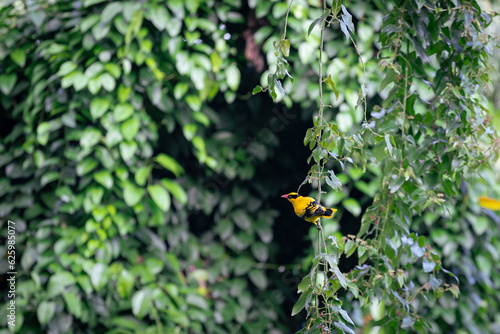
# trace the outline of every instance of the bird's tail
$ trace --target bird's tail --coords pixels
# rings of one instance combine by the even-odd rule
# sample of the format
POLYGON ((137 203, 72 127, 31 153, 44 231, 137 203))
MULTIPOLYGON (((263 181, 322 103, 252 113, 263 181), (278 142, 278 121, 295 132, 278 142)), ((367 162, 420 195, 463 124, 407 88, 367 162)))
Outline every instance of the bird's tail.
POLYGON ((322 217, 327 218, 332 218, 334 214, 337 210, 338 209, 334 209, 328 208, 327 210, 326 208, 324 215, 323 213, 322 217))

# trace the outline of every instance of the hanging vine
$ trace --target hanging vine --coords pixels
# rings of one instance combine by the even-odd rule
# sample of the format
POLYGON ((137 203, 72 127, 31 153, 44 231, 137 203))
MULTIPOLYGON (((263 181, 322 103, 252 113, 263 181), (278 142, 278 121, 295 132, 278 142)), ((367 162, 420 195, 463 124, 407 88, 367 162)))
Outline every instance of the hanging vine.
MULTIPOLYGON (((309 272, 298 286, 300 296, 292 311, 293 316, 305 308, 308 320, 303 332, 334 332, 355 333, 351 327, 357 325, 343 306, 343 301, 357 299, 364 315, 370 305, 383 304, 386 308, 382 318, 362 326, 388 326, 396 331, 400 328, 424 332, 430 329, 430 323, 418 313, 427 299, 440 297, 447 291, 457 298, 459 293, 458 280, 452 272, 442 267, 440 252, 434 248, 426 237, 412 228, 414 220, 429 210, 446 211, 456 203, 461 182, 474 173, 474 166, 487 165, 498 152, 496 135, 487 120, 485 88, 489 80, 488 56, 492 53, 490 37, 483 30, 492 20, 475 2, 457 6, 453 1, 430 5, 422 1, 395 3, 387 14, 380 35, 379 65, 382 79, 377 87, 383 99, 382 106, 375 105, 368 116, 367 88, 365 62, 353 37, 355 30, 351 14, 339 0, 334 0, 330 8, 323 0, 323 14, 312 22, 308 30, 308 37, 317 25, 320 30, 318 68, 319 82, 318 111, 313 120, 313 127, 307 130, 304 142, 312 151, 308 161, 314 162, 304 182, 316 184, 320 202, 324 183, 337 192, 343 187, 333 168, 336 163, 345 171, 345 164, 350 163, 356 168, 376 164, 381 167, 380 190, 363 216, 361 228, 357 236, 351 235, 340 238, 325 235, 319 222, 317 249, 309 272), (363 108, 364 119, 360 130, 350 134, 340 132, 337 123, 325 119, 324 110, 333 106, 324 103, 323 83, 328 84, 338 98, 340 94, 330 74, 325 78, 323 69, 325 34, 326 29, 334 29, 338 25, 358 55, 362 70, 357 108, 363 108), (338 266, 341 255, 349 257, 357 251, 359 265, 349 273, 342 273, 338 266), (431 101, 420 94, 424 85, 430 91, 431 101)), ((268 89, 273 99, 286 94, 280 81, 289 75, 287 57, 290 51, 290 43, 286 36, 286 28, 291 2, 285 20, 285 31, 280 41, 274 44, 278 70, 268 77, 268 88, 256 87, 254 93, 268 89)))

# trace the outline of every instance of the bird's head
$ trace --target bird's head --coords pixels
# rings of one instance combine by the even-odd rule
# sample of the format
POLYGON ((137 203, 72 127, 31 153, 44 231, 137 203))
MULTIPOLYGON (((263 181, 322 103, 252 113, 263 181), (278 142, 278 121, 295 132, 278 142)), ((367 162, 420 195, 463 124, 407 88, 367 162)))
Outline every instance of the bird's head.
POLYGON ((283 195, 280 197, 288 199, 289 201, 293 203, 293 200, 294 202, 296 198, 302 196, 300 195, 299 194, 295 192, 291 192, 291 193, 283 195))

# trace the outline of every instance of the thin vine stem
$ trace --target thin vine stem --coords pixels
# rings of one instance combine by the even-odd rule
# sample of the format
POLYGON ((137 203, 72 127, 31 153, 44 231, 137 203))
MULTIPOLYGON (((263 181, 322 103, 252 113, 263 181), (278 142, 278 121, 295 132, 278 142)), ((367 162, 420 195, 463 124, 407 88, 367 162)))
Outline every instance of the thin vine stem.
MULTIPOLYGON (((406 113, 406 109, 408 93, 408 62, 405 58, 405 84, 403 102, 403 113, 402 128, 401 128, 403 140, 403 146, 401 154, 401 163, 400 168, 402 174, 404 152, 406 151, 406 142, 405 135, 406 113)), ((407 40, 407 56, 409 53, 409 40, 407 40)))
POLYGON ((291 8, 292 4, 294 0, 291 0, 286 13, 285 18, 285 22, 283 34, 281 38, 281 40, 287 39, 286 38, 286 33, 288 22, 288 18, 291 8))
MULTIPOLYGON (((322 61, 324 42, 324 32, 326 23, 323 21, 321 24, 320 45, 319 48, 319 88, 320 102, 320 106, 318 114, 319 121, 323 120, 323 110, 324 106, 323 97, 323 66, 322 61)), ((321 193, 322 195, 321 186, 321 176, 323 171, 324 165, 320 166, 318 161, 318 189, 319 193, 318 196, 318 200, 321 201, 321 193)), ((317 144, 319 146, 321 145, 320 141, 322 136, 322 125, 321 123, 319 134, 316 138, 317 144)), ((326 4, 323 0, 323 9, 326 10, 326 4)))
MULTIPOLYGON (((362 84, 366 89, 366 70, 365 63, 357 45, 351 35, 349 37, 358 55, 358 57, 362 65, 363 73, 363 80, 362 84)), ((367 103, 366 96, 367 95, 363 94, 364 115, 364 119, 367 129, 373 134, 377 136, 384 136, 374 131, 369 125, 367 117, 367 103)))

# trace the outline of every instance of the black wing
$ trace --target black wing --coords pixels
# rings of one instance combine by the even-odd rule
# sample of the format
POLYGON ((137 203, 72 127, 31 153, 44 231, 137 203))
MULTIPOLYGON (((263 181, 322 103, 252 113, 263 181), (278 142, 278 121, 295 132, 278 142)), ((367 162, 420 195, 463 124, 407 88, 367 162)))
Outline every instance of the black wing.
POLYGON ((316 216, 325 214, 325 210, 324 209, 318 201, 314 200, 310 202, 310 203, 306 208, 303 216, 304 220, 305 218, 309 218, 313 216, 316 216))

